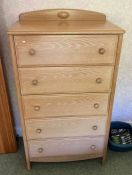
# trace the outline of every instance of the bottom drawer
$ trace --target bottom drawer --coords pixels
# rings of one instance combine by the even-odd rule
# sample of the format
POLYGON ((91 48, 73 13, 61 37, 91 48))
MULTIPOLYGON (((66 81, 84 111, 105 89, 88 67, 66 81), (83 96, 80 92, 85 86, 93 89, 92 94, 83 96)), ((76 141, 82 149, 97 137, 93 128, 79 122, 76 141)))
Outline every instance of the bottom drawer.
POLYGON ((84 158, 93 157, 100 157, 103 155, 104 143, 104 137, 102 136, 103 137, 89 138, 91 137, 72 138, 54 139, 36 140, 32 140, 28 142, 29 148, 30 161, 50 161, 54 162, 59 160, 60 161, 66 161, 75 160, 73 159, 79 160, 84 158))

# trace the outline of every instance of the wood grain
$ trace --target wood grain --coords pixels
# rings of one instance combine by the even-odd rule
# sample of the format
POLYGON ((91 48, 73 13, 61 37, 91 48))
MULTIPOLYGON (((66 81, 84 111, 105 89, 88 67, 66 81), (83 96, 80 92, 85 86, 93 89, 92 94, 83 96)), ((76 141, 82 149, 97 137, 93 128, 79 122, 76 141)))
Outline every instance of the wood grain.
POLYGON ((122 33, 126 32, 124 30, 108 21, 104 22, 90 21, 46 21, 44 22, 29 22, 25 24, 21 24, 18 22, 11 27, 10 28, 8 32, 8 34, 17 35, 63 35, 61 34, 66 35, 68 34, 71 35, 79 34, 77 35, 88 34, 96 34, 94 35, 100 34, 104 35, 105 34, 111 34, 109 35, 122 33))
POLYGON ((28 12, 20 14, 19 19, 20 23, 22 23, 34 21, 36 22, 39 21, 62 20, 76 20, 93 21, 100 21, 104 22, 106 19, 106 18, 105 14, 97 12, 89 11, 85 10, 73 9, 48 9, 46 10, 42 10, 30 12, 28 12))
POLYGON ((108 118, 107 122, 106 135, 105 141, 104 154, 102 163, 105 163, 106 161, 107 152, 107 148, 109 136, 110 127, 112 115, 113 105, 114 100, 114 96, 115 92, 116 84, 117 77, 119 64, 121 51, 122 43, 123 35, 119 35, 118 38, 118 44, 116 56, 116 61, 114 69, 114 74, 112 82, 112 89, 110 99, 108 113, 108 118))
POLYGON ((106 35, 102 36, 98 35, 76 35, 72 36, 68 35, 54 36, 48 35, 50 36, 17 36, 16 35, 15 40, 17 55, 17 62, 19 67, 23 66, 36 65, 46 65, 50 66, 55 65, 79 65, 79 64, 83 65, 100 64, 105 63, 110 64, 114 64, 115 59, 116 49, 118 38, 116 35, 106 35), (104 54, 100 54, 99 52, 103 47, 104 51, 104 54), (30 54, 30 53, 33 49, 34 53, 35 54, 30 54), (53 56, 53 52, 54 54, 54 59, 53 56))
POLYGON ((20 110, 27 164, 29 170, 30 168, 30 162, 34 161, 41 162, 50 162, 80 160, 91 158, 102 157, 104 162, 106 158, 106 152, 107 148, 112 110, 119 59, 121 49, 122 37, 124 30, 106 20, 105 15, 92 12, 80 11, 69 9, 57 9, 53 10, 41 11, 25 13, 20 15, 20 21, 10 28, 9 30, 13 64, 20 110), (93 144, 94 149, 90 149, 93 144))
POLYGON ((7 153, 16 152, 17 150, 16 138, 15 134, 13 121, 9 104, 7 92, 5 81, 4 77, 3 70, 1 62, 1 58, 0 61, 0 153, 7 153))
POLYGON ((5 153, 4 145, 3 144, 3 139, 0 133, 0 153, 5 153))
POLYGON ((25 125, 26 123, 26 132, 28 140, 33 139, 37 139, 54 138, 59 137, 63 138, 64 137, 82 136, 91 136, 89 137, 96 136, 105 135, 106 119, 108 118, 105 116, 92 116, 86 117, 83 116, 79 117, 66 117, 60 118, 62 117, 57 118, 43 119, 32 119, 26 120, 25 125))
POLYGON ((26 96, 22 96, 23 103, 24 109, 24 117, 27 118, 36 118, 55 117, 61 116, 61 117, 65 116, 87 115, 85 116, 92 115, 105 115, 107 114, 109 99, 109 94, 101 93, 103 94, 97 93, 89 93, 87 94, 80 94, 72 95, 74 94, 68 95, 64 94, 54 95, 38 95, 26 96))
POLYGON ((18 22, 13 26, 12 26, 8 32, 8 34, 25 34, 23 35, 32 34, 115 34, 124 33, 124 30, 117 26, 107 21, 106 22, 106 17, 105 15, 101 13, 88 11, 72 9, 51 9, 53 10, 48 10, 32 12, 28 12, 23 14, 20 14, 19 18, 19 22, 18 22), (63 14, 63 15, 59 15, 60 13, 63 14), (69 15, 64 15, 65 14, 63 13, 67 14, 69 15), (63 16, 63 18, 61 17, 59 16, 63 16))
POLYGON ((19 71, 19 76, 21 87, 21 93, 24 94, 41 94, 60 93, 72 93, 93 92, 109 92, 111 88, 111 82, 113 75, 113 67, 104 66, 100 67, 98 66, 92 67, 48 67, 28 68, 20 68, 19 71), (97 81, 100 80, 100 82, 97 81))
POLYGON ((25 153, 26 159, 27 167, 30 171, 31 167, 29 157, 28 147, 27 143, 27 139, 25 127, 25 124, 23 116, 23 108, 21 98, 20 89, 20 85, 18 75, 16 60, 16 56, 14 44, 14 37, 11 35, 9 35, 9 39, 11 51, 12 57, 12 63, 14 74, 15 81, 16 87, 17 96, 19 109, 21 122, 22 131, 24 144, 25 153))
MULTIPOLYGON (((62 159, 63 161, 67 161, 70 159, 67 157, 72 156, 78 156, 80 155, 86 158, 86 154, 88 159, 88 155, 93 155, 98 157, 98 155, 102 155, 103 151, 104 143, 104 137, 95 138, 91 138, 85 137, 83 138, 74 138, 56 139, 50 139, 39 141, 41 140, 35 140, 29 141, 29 145, 30 159, 37 158, 35 159, 43 158, 44 161, 44 158, 51 158, 51 160, 51 161, 55 161, 52 158, 52 157, 56 156, 61 158, 61 156, 65 156, 65 160, 64 158, 62 159), (44 151, 42 153, 38 153, 38 149, 42 147, 44 151), (96 148, 95 149, 91 149, 92 144, 93 146, 94 144, 96 148)), ((61 161, 61 159, 59 160, 61 161)))

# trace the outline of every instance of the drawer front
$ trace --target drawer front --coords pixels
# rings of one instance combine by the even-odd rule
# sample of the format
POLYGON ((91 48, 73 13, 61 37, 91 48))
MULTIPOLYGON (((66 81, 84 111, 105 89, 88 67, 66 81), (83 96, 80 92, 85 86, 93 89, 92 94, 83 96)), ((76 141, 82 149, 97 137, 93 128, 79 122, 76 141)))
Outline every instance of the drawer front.
POLYGON ((82 64, 88 65, 91 64, 97 64, 108 63, 113 64, 115 59, 116 50, 117 46, 118 36, 114 35, 60 35, 56 35, 58 36, 52 35, 47 35, 45 36, 15 36, 15 42, 17 54, 17 58, 18 66, 35 65, 70 65, 77 64, 75 65, 82 64))
POLYGON ((20 68, 19 71, 19 75, 21 87, 21 93, 24 94, 40 94, 59 93, 71 93, 92 92, 106 92, 110 91, 111 87, 111 83, 113 72, 113 67, 109 66, 94 66, 90 67, 49 67, 29 68, 20 68))
MULTIPOLYGON (((55 139, 49 139, 40 141, 38 140, 32 140, 28 142, 29 148, 29 153, 30 159, 37 158, 55 157, 62 156, 60 157, 66 156, 65 161, 68 160, 68 156, 78 156, 83 155, 85 158, 87 154, 88 155, 103 155, 104 143, 104 137, 89 138, 85 137, 83 138, 73 138, 55 139)), ((53 159, 54 161, 56 160, 54 159, 53 159)))
POLYGON ((103 93, 104 94, 98 93, 89 93, 87 94, 79 94, 73 95, 67 94, 49 95, 45 95, 39 96, 41 95, 22 96, 22 98, 24 109, 24 117, 26 118, 30 118, 49 117, 67 116, 85 115, 106 115, 107 113, 108 104, 109 100, 109 94, 103 93))
POLYGON ((41 119, 33 119, 27 120, 25 121, 27 136, 28 140, 33 139, 53 138, 58 137, 63 137, 82 136, 88 136, 105 135, 105 129, 107 117, 105 116, 93 116, 91 117, 78 117, 60 118, 41 119))

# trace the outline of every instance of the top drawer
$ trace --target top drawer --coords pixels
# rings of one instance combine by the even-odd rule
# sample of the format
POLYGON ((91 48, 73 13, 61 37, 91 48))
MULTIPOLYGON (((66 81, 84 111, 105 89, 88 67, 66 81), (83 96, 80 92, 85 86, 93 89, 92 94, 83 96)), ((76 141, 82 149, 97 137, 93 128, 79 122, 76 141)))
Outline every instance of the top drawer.
POLYGON ((17 60, 18 66, 39 65, 39 66, 43 65, 47 66, 66 65, 81 65, 102 64, 114 64, 115 57, 117 45, 118 37, 117 35, 48 35, 38 36, 32 35, 34 36, 15 36, 15 43, 17 56, 17 60))

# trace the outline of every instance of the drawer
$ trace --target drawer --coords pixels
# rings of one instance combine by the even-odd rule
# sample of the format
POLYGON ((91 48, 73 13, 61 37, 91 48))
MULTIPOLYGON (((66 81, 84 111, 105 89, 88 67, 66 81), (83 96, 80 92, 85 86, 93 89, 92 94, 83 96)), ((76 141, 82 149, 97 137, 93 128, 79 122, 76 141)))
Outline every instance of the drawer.
POLYGON ((113 72, 113 67, 109 66, 94 66, 90 67, 48 67, 28 68, 19 68, 19 76, 21 88, 21 93, 24 94, 41 94, 60 93, 71 93, 92 92, 106 92, 110 91, 112 82, 113 72))
POLYGON ((48 66, 55 65, 78 65, 82 64, 83 65, 100 64, 104 63, 113 64, 115 60, 116 51, 117 47, 118 36, 116 35, 53 35, 29 36, 25 35, 27 36, 15 36, 15 41, 17 56, 17 60, 18 66, 37 65, 50 65, 48 66))
POLYGON ((106 115, 107 113, 108 104, 109 100, 109 94, 103 93, 88 93, 86 94, 75 94, 77 95, 71 94, 45 95, 39 96, 41 95, 36 95, 22 96, 22 100, 24 108, 24 117, 27 118, 31 118, 50 117, 66 116, 82 115, 106 115))
POLYGON ((107 117, 105 116, 101 116, 83 117, 83 116, 81 117, 56 118, 40 119, 33 119, 25 120, 25 122, 27 137, 28 140, 33 139, 54 138, 59 137, 63 137, 82 136, 90 136, 105 135, 105 129, 107 117))
POLYGON ((52 161, 56 161, 58 157, 60 157, 59 161, 68 161, 73 159, 73 161, 76 155, 76 159, 79 159, 81 156, 83 160, 83 157, 88 158, 88 157, 93 155, 96 156, 101 156, 103 155, 104 145, 104 137, 99 137, 91 138, 83 137, 81 138, 69 138, 55 139, 37 140, 32 140, 28 142, 29 148, 29 152, 30 160, 40 160, 41 160, 42 157, 44 162, 45 159, 47 162, 48 158, 52 161))

